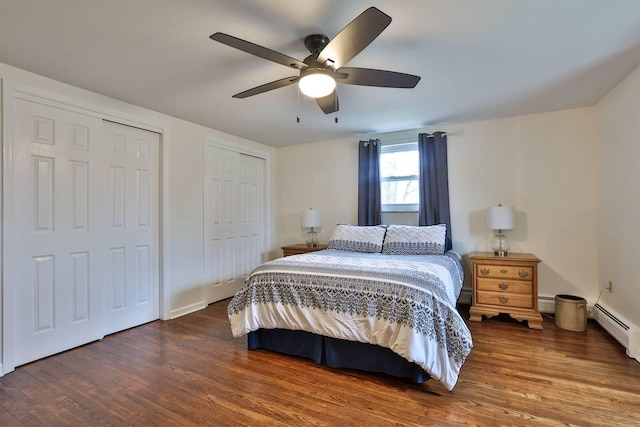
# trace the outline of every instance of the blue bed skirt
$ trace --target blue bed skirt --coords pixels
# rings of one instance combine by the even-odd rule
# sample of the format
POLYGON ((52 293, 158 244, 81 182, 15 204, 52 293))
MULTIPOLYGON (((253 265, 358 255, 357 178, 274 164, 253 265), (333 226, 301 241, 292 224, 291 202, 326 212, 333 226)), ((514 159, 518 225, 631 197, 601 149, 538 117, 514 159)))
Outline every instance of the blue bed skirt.
POLYGON ((318 335, 304 331, 299 331, 280 329, 259 329, 248 334, 248 349, 264 349, 314 360, 318 364, 322 363, 334 368, 354 369, 369 372, 382 373, 398 377, 410 379, 421 384, 431 377, 418 365, 408 361, 387 348, 366 343, 347 341, 318 335))

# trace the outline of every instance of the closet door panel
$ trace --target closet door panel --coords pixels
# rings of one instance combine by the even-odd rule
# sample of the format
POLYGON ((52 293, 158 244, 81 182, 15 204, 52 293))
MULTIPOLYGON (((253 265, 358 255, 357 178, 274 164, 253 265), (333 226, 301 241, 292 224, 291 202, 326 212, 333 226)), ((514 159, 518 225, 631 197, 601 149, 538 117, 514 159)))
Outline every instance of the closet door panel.
POLYGON ((13 211, 16 255, 9 286, 13 287, 14 312, 15 364, 20 365, 103 337, 101 295, 103 280, 102 264, 107 257, 101 242, 104 236, 101 220, 100 196, 103 186, 100 171, 102 121, 96 118, 16 98, 14 102, 14 120, 12 124, 13 172, 13 211))

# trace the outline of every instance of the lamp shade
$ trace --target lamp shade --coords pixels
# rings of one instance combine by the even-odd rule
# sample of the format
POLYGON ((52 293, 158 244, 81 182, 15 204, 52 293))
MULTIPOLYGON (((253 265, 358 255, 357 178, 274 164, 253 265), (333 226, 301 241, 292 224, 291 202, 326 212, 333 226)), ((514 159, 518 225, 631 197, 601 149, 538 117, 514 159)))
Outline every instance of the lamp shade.
POLYGON ((499 206, 487 208, 487 213, 486 220, 487 228, 495 230, 506 230, 513 229, 515 225, 515 212, 513 207, 499 205, 499 206))
POLYGON ((302 211, 301 222, 301 228, 313 228, 321 226, 321 216, 320 211, 311 209, 307 209, 302 211))

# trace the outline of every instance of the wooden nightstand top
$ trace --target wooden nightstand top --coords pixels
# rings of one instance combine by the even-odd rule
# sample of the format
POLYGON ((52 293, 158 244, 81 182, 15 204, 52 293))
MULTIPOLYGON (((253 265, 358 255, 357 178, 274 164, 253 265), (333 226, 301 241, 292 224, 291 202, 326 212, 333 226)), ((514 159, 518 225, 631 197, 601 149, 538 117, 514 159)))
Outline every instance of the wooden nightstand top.
POLYGON ((283 250, 283 256, 287 256, 306 253, 322 250, 327 248, 327 245, 318 245, 314 247, 310 247, 305 243, 301 244, 288 245, 280 248, 283 250))
POLYGON ((510 253, 506 256, 498 256, 491 252, 472 252, 468 255, 470 259, 480 260, 484 260, 492 262, 509 261, 519 261, 540 262, 541 260, 534 255, 530 253, 510 253))

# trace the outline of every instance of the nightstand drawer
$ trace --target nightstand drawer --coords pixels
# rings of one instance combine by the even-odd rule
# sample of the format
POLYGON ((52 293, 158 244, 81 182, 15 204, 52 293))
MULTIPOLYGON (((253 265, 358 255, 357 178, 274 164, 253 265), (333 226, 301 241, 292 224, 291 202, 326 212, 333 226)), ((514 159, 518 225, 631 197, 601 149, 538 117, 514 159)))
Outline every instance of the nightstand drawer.
POLYGON ((531 295, 515 294, 502 294, 494 292, 487 292, 477 291, 477 300, 474 304, 501 306, 517 308, 524 308, 528 309, 533 308, 533 301, 531 295))
POLYGON ((476 264, 476 273, 477 277, 486 277, 499 278, 514 279, 531 280, 533 276, 533 270, 531 267, 511 266, 501 265, 503 266, 484 264, 476 264))
POLYGON ((500 279, 478 278, 477 281, 477 287, 478 291, 490 291, 507 293, 512 294, 521 294, 532 295, 532 281, 523 281, 500 279))

